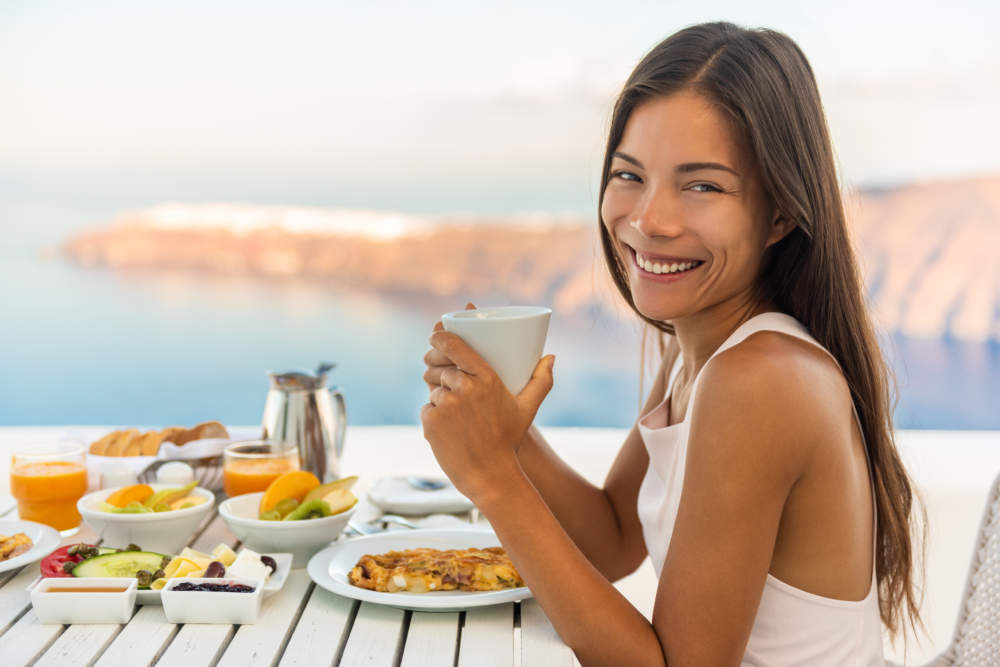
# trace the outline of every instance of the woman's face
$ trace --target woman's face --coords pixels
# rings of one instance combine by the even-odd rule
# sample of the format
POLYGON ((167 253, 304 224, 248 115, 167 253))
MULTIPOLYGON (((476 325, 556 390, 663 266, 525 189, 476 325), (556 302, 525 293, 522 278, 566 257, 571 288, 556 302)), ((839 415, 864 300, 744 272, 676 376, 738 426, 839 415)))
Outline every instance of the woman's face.
POLYGON ((678 320, 721 304, 743 305, 749 303, 764 251, 791 229, 767 204, 765 196, 749 159, 744 154, 727 119, 700 95, 686 91, 644 102, 632 112, 620 143, 614 153, 601 214, 625 267, 635 306, 646 317, 662 321, 678 320))

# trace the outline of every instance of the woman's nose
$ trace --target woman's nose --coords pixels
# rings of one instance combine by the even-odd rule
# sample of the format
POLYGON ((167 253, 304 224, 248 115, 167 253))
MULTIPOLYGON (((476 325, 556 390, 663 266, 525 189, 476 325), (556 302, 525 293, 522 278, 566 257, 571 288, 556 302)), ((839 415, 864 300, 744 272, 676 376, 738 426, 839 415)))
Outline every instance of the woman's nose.
POLYGON ((636 208, 629 224, 642 235, 648 238, 660 236, 674 237, 679 235, 683 230, 682 218, 675 198, 663 188, 658 188, 649 191, 636 208))

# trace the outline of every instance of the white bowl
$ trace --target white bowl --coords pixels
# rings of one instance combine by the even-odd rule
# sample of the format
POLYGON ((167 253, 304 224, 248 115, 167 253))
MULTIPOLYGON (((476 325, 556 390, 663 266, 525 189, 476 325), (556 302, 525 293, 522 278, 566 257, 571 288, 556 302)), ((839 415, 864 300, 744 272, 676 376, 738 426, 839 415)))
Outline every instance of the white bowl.
POLYGON ((79 579, 68 577, 44 578, 29 591, 34 610, 40 622, 44 624, 119 624, 129 622, 133 614, 137 592, 137 583, 136 579, 108 578, 93 578, 79 579), (97 588, 102 587, 125 589, 117 592, 51 592, 52 588, 69 589, 97 588))
POLYGON ((171 579, 161 592, 163 611, 167 621, 173 623, 251 624, 256 622, 261 605, 263 583, 252 579, 245 579, 225 577, 216 579, 196 578, 181 578, 171 579), (253 592, 191 591, 179 591, 173 590, 180 582, 228 584, 243 584, 254 588, 253 592))
POLYGON ((293 554, 292 566, 300 568, 306 566, 310 557, 327 546, 339 536, 346 526, 356 507, 328 517, 293 521, 270 521, 257 519, 263 491, 233 497, 220 504, 219 513, 227 524, 234 535, 242 541, 244 546, 260 553, 275 552, 289 552, 293 554))
MULTIPOLYGON (((168 554, 176 554, 185 546, 206 516, 212 511, 215 499, 213 493, 197 486, 190 494, 205 498, 207 502, 190 508, 160 512, 137 514, 121 514, 101 511, 97 506, 118 488, 104 489, 83 496, 76 505, 84 519, 94 530, 107 546, 123 548, 130 544, 136 544, 146 551, 168 554)), ((178 487, 171 484, 150 484, 154 491, 178 487)))

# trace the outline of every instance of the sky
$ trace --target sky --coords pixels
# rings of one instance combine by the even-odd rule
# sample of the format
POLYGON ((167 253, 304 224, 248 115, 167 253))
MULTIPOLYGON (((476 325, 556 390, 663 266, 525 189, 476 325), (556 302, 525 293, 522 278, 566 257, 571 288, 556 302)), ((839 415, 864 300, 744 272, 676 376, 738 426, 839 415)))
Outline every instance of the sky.
POLYGON ((252 183, 287 183, 266 196, 295 199, 330 182, 377 190, 417 187, 474 207, 475 193, 506 183, 541 183, 570 192, 588 191, 580 209, 590 209, 609 111, 617 90, 644 52, 675 30, 692 23, 720 19, 781 29, 798 42, 812 62, 826 107, 843 179, 850 185, 889 184, 1000 171, 1000 133, 996 121, 1000 104, 1000 3, 984 0, 881 2, 721 1, 705 5, 664 1, 471 3, 466 0, 336 2, 294 5, 161 3, 0 2, 0 178, 22 184, 52 173, 79 182, 92 174, 181 174, 220 186, 229 179, 241 182, 252 200, 252 183))

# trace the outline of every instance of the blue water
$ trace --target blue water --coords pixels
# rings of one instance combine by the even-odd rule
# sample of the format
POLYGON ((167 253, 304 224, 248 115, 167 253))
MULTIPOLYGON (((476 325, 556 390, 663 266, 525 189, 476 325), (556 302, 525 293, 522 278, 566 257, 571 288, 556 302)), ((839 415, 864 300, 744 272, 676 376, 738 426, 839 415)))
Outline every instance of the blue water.
MULTIPOLYGON (((0 341, 0 425, 45 424, 188 425, 211 418, 235 425, 258 423, 267 389, 266 370, 311 369, 322 359, 339 363, 331 377, 346 393, 351 424, 413 424, 427 396, 421 377, 429 330, 439 314, 462 306, 458 302, 385 296, 349 290, 325 281, 272 281, 168 272, 126 273, 79 268, 53 251, 70 234, 106 221, 122 210, 172 199, 213 199, 157 185, 110 194, 107 183, 77 184, 70 194, 55 197, 33 183, 5 184, 0 173, 0 284, 4 284, 0 341)), ((546 350, 557 355, 556 385, 538 416, 548 425, 627 426, 634 420, 638 404, 638 328, 624 311, 619 319, 553 318, 546 350)), ((920 429, 1000 429, 1000 344, 894 338, 888 348, 899 382, 897 427, 920 429)), ((479 202, 485 214, 515 213, 512 202, 500 197, 479 202)), ((356 200, 324 201, 302 197, 304 203, 378 206, 377 196, 356 195, 356 200)), ((409 209, 434 213, 431 191, 409 209)), ((389 201, 382 208, 405 208, 404 201, 389 201)), ((570 189, 555 190, 563 200, 571 202, 570 189)), ((288 196, 271 195, 272 201, 289 202, 288 196)))

